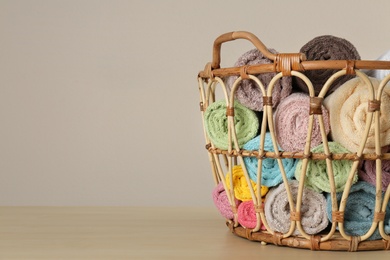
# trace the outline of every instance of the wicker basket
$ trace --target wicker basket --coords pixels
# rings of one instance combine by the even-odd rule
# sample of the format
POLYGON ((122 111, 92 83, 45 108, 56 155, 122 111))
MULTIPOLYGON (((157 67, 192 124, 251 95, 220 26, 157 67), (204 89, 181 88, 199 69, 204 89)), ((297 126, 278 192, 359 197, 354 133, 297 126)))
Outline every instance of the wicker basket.
MULTIPOLYGON (((204 129, 207 151, 215 184, 222 184, 234 215, 233 219, 226 219, 226 223, 231 232, 241 237, 264 244, 270 243, 280 246, 318 250, 360 251, 365 250, 388 250, 390 246, 390 234, 386 233, 384 228, 385 224, 386 208, 389 202, 390 192, 389 186, 383 193, 380 185, 382 176, 381 163, 390 159, 390 153, 382 153, 380 133, 381 127, 379 118, 382 107, 380 103, 382 90, 389 80, 389 75, 382 80, 378 92, 371 91, 372 96, 368 103, 365 136, 371 126, 375 131, 375 152, 364 152, 365 144, 364 137, 357 153, 331 153, 328 146, 328 140, 324 132, 324 128, 321 108, 325 93, 334 80, 343 75, 353 75, 367 81, 367 75, 361 71, 367 70, 390 69, 390 62, 382 61, 348 60, 332 60, 310 61, 301 53, 274 54, 255 36, 248 32, 239 31, 223 34, 214 41, 212 62, 207 63, 204 69, 198 73, 198 78, 200 97, 200 108, 203 121, 206 109, 216 101, 216 93, 221 94, 226 103, 227 141, 230 146, 226 149, 220 149, 215 146, 204 129), (280 232, 272 229, 268 223, 259 189, 254 189, 252 185, 248 185, 256 216, 257 224, 255 228, 246 228, 238 223, 237 202, 235 198, 232 178, 233 166, 241 165, 247 183, 251 182, 244 160, 247 156, 258 160, 258 175, 261 175, 261 165, 266 158, 272 158, 279 162, 283 159, 290 158, 301 160, 304 173, 309 163, 315 160, 321 160, 326 162, 331 190, 328 195, 331 201, 331 221, 326 229, 316 234, 309 234, 304 230, 301 219, 302 203, 306 174, 302 174, 298 180, 299 186, 297 194, 293 196, 287 184, 288 180, 282 164, 279 163, 280 171, 287 194, 290 214, 290 229, 286 232, 280 232), (310 102, 309 124, 308 128, 305 148, 301 151, 280 151, 277 147, 277 139, 274 127, 272 103, 272 87, 281 77, 300 77, 309 88, 310 102), (345 229, 345 222, 344 218, 347 203, 356 173, 357 168, 362 160, 376 160, 376 187, 375 206, 372 210, 374 215, 371 222, 371 227, 365 234, 357 236, 348 234, 345 229), (234 94, 236 85, 243 79, 249 79, 255 81, 263 93, 263 116, 259 129, 260 142, 259 149, 253 150, 246 150, 238 143, 235 125, 234 94), (274 63, 239 67, 220 68, 220 53, 222 43, 237 39, 244 39, 249 41, 265 56, 274 63), (352 165, 342 193, 336 191, 334 185, 334 174, 331 163, 336 160, 349 160, 352 165), (311 81, 301 72, 321 69, 339 70, 329 78, 319 95, 315 96, 311 81), (320 122, 324 152, 318 153, 311 152, 310 143, 314 118, 320 122), (277 74, 265 88, 255 75, 272 72, 277 74), (263 149, 266 132, 270 132, 275 149, 271 151, 263 149), (225 82, 229 76, 238 76, 230 92, 227 89, 225 82), (379 231, 380 239, 369 239, 373 233, 379 231), (230 175, 230 182, 226 180, 226 175, 230 175), (338 194, 342 199, 337 199, 338 194), (295 234, 297 229, 299 234, 295 234)), ((256 187, 262 187, 261 178, 257 177, 256 187)))

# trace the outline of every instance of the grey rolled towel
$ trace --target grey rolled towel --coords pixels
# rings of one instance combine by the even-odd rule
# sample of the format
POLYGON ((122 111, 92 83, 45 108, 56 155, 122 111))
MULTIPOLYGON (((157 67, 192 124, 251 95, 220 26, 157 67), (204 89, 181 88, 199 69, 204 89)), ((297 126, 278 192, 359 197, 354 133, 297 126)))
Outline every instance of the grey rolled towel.
MULTIPOLYGON (((345 39, 330 35, 322 35, 314 38, 301 47, 300 52, 306 55, 307 60, 361 60, 360 55, 355 47, 352 43, 345 39)), ((323 86, 330 76, 337 72, 337 70, 326 69, 328 70, 310 70, 302 72, 312 81, 316 96, 318 95, 323 86)), ((345 82, 354 77, 355 76, 350 76, 344 75, 335 80, 327 93, 327 95, 333 92, 337 88, 345 82)), ((308 89, 305 83, 301 79, 294 77, 293 84, 294 91, 296 91, 308 93, 308 89)))
MULTIPOLYGON (((327 204, 325 196, 305 187, 304 186, 301 209, 301 223, 304 231, 308 234, 317 234, 326 228, 329 222, 327 216, 326 210, 327 204)), ((290 207, 288 202, 288 198, 284 183, 280 184, 280 185, 269 190, 265 199, 265 217, 272 230, 283 233, 287 233, 290 227, 290 207)), ((297 180, 292 180, 288 182, 295 203, 298 192, 299 185, 297 180)), ((297 226, 293 234, 297 235, 300 233, 297 226)))
MULTIPOLYGON (((238 89, 235 93, 235 96, 240 103, 252 110, 257 111, 263 111, 263 95, 256 83, 252 80, 245 79, 239 83, 238 89)), ((292 81, 291 77, 283 77, 276 82, 274 87, 272 93, 273 108, 276 108, 280 101, 287 97, 292 91, 292 81)), ((274 62, 265 57, 258 49, 253 49, 241 55, 234 65, 235 67, 239 67, 247 65, 269 64, 274 62)), ((277 73, 262 73, 257 76, 267 90, 269 82, 277 73)), ((227 86, 230 90, 234 82, 239 76, 232 76, 227 79, 227 86)), ((278 52, 273 49, 269 49, 270 52, 275 54, 278 52)))

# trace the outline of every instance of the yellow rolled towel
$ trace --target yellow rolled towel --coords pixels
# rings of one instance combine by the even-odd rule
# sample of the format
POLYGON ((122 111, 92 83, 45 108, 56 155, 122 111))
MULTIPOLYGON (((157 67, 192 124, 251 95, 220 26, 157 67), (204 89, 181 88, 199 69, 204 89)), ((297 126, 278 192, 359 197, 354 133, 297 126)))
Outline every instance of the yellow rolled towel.
MULTIPOLYGON (((235 198, 241 201, 247 201, 252 200, 252 199, 249 187, 243 172, 242 166, 238 165, 233 167, 232 172, 233 187, 235 198)), ((260 192, 262 197, 266 195, 268 191, 268 187, 262 185, 261 188, 260 192)), ((227 186, 230 190, 231 189, 230 184, 230 174, 226 174, 226 180, 227 186)), ((250 180, 250 182, 252 186, 255 193, 257 189, 257 185, 254 181, 250 180)))

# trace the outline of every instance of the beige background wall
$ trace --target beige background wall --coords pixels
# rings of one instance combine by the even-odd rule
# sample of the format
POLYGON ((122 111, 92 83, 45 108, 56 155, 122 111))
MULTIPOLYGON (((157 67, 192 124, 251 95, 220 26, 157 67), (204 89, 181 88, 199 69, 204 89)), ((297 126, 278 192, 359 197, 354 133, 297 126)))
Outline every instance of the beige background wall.
MULTIPOLYGON (((0 0, 0 205, 96 205, 199 206, 212 205, 210 194, 213 184, 205 150, 199 111, 196 75, 211 58, 211 49, 214 39, 222 33, 237 30, 245 30, 254 33, 268 46, 283 52, 297 52, 302 45, 316 36, 330 34, 348 39, 356 46, 363 59, 374 59, 390 48, 389 17, 390 1, 327 0, 269 1, 204 0, 192 1, 171 0, 161 1, 76 0, 70 1, 46 0, 0 0)), ((222 50, 222 65, 231 66, 238 56, 253 47, 245 42, 227 43, 222 50)))

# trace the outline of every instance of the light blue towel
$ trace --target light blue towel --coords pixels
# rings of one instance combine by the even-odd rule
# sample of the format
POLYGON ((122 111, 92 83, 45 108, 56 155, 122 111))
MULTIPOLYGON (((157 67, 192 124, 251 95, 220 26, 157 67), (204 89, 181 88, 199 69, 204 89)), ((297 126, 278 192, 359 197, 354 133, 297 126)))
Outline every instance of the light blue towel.
MULTIPOLYGON (((348 197, 344 215, 344 227, 345 231, 348 235, 355 236, 360 236, 365 234, 370 229, 374 215, 375 201, 375 186, 363 181, 359 181, 351 186, 349 197, 348 197)), ((386 209, 385 222, 384 220, 386 234, 390 234, 390 204, 388 204, 386 209)), ((332 217, 331 212, 332 210, 330 194, 327 194, 327 212, 329 220, 332 221, 332 217)), ((368 240, 374 240, 381 239, 381 238, 378 228, 368 240)), ((337 194, 338 206, 342 196, 342 192, 337 194)))
MULTIPOLYGON (((277 160, 272 158, 265 158, 262 162, 262 175, 261 184, 268 187, 273 187, 279 185, 283 181, 280 169, 277 160)), ((255 157, 244 157, 245 166, 247 167, 248 173, 251 179, 256 182, 257 181, 257 177, 258 159, 255 157)), ((293 179, 297 161, 298 160, 292 159, 282 159, 282 164, 283 164, 287 179, 293 179)), ((257 150, 258 152, 260 141, 260 136, 258 136, 246 143, 243 147, 246 150, 257 150)), ((271 135, 268 131, 265 136, 264 149, 266 151, 274 151, 272 141, 271 135)))

